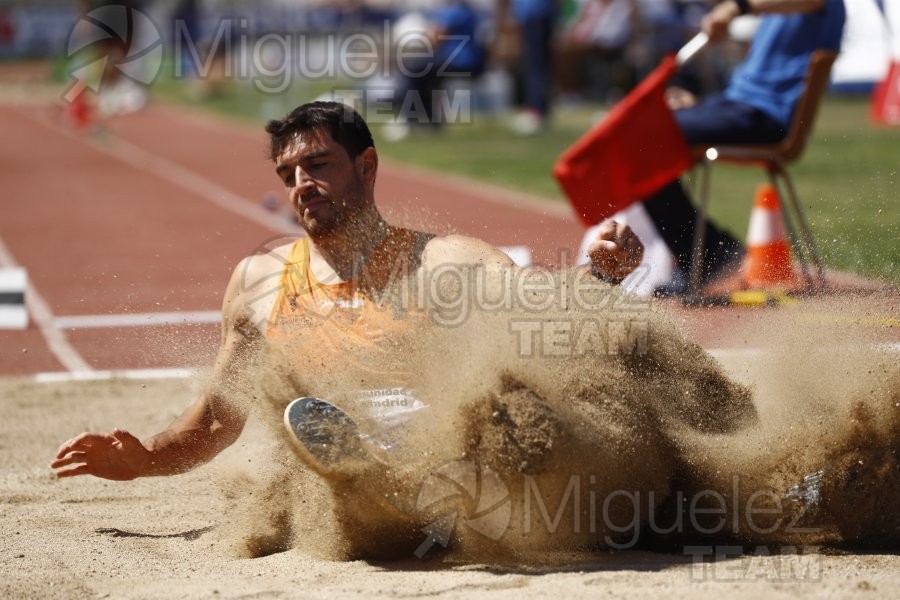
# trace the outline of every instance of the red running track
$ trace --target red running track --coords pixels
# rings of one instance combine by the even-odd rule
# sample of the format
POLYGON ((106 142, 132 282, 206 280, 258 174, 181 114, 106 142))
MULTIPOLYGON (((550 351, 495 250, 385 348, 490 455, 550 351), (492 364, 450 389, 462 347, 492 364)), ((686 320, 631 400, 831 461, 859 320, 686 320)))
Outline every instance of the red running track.
MULTIPOLYGON (((0 374, 24 374, 59 370, 190 367, 210 364, 217 344, 218 328, 216 324, 100 327, 71 327, 58 319, 68 317, 218 310, 227 278, 236 263, 260 245, 293 229, 287 218, 277 217, 260 207, 266 193, 284 194, 265 156, 266 141, 264 132, 201 113, 161 105, 110 123, 106 136, 77 137, 59 123, 52 108, 0 107, 0 176, 4 190, 0 237, 7 259, 27 268, 32 289, 46 302, 46 315, 32 314, 32 323, 26 331, 0 330, 0 374)), ((538 203, 495 188, 420 172, 385 162, 380 171, 377 192, 378 203, 392 220, 441 232, 455 231, 478 236, 497 245, 530 245, 537 261, 552 265, 560 252, 572 257, 582 231, 565 206, 538 203)))
MULTIPOLYGON (((53 108, 0 106, 0 179, 3 185, 0 225, 0 268, 14 262, 27 268, 32 287, 29 291, 30 327, 23 331, 0 330, 0 375, 64 371, 201 367, 212 363, 219 333, 215 319, 226 282, 236 262, 262 245, 298 229, 286 218, 262 209, 262 198, 273 192, 286 205, 284 193, 265 156, 266 140, 262 130, 182 108, 155 106, 139 114, 111 121, 106 136, 79 138, 60 124, 53 108), (145 325, 160 313, 169 314, 165 324, 145 325), (129 318, 113 327, 103 319, 123 316, 129 318)), ((385 162, 381 165, 376 196, 381 209, 393 221, 442 233, 454 231, 480 237, 496 245, 530 246, 536 262, 550 266, 571 261, 583 231, 565 205, 535 200, 492 187, 385 162)), ((705 347, 765 346, 747 311, 728 309, 678 311, 686 332, 705 347)), ((882 317, 872 317, 873 338, 895 345, 900 341, 895 294, 880 299, 882 317)))

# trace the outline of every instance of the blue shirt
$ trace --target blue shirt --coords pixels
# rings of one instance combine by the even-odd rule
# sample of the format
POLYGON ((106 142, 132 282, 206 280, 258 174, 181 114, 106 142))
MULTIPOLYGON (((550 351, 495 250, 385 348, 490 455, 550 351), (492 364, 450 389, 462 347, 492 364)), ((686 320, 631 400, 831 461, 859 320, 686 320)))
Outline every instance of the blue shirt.
POLYGON ((818 49, 839 50, 846 14, 843 0, 826 0, 824 9, 814 13, 783 15, 768 15, 762 18, 746 59, 734 73, 729 85, 724 93, 727 98, 755 107, 785 126, 789 123, 795 106, 804 89, 804 81, 811 54, 818 49))
POLYGON ((533 19, 545 19, 554 16, 558 11, 557 0, 511 0, 511 13, 515 20, 520 23, 533 19))
POLYGON ((455 36, 449 39, 444 39, 437 49, 436 55, 437 63, 455 71, 469 71, 477 74, 483 69, 486 59, 486 51, 478 34, 480 22, 479 16, 471 6, 464 2, 458 2, 449 4, 432 13, 431 20, 442 28, 445 36, 455 36))

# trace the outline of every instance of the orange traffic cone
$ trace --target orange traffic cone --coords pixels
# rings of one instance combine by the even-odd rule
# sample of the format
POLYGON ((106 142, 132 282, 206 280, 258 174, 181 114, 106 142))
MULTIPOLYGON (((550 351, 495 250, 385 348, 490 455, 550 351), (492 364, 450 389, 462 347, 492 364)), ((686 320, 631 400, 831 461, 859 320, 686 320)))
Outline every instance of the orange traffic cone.
POLYGON ((877 84, 873 91, 870 114, 873 121, 878 124, 889 125, 900 125, 900 60, 894 60, 891 64, 884 80, 877 84))
POLYGON ((778 195, 774 187, 770 185, 760 185, 757 191, 754 205, 751 215, 747 241, 747 256, 745 278, 748 288, 782 288, 794 284, 796 280, 791 261, 790 248, 785 232, 778 195))

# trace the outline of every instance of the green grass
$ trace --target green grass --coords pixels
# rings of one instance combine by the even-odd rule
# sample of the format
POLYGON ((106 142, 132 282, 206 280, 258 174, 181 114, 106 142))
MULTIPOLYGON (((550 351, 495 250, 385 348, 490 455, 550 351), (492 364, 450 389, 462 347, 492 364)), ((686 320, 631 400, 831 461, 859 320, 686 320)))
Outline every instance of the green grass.
MULTIPOLYGON (((815 133, 803 158, 790 169, 826 263, 833 267, 900 283, 900 256, 897 241, 900 236, 900 204, 897 189, 900 130, 874 127, 868 120, 868 100, 827 99, 820 112, 815 133)), ((478 119, 474 123, 452 125, 440 134, 417 132, 398 142, 385 142, 377 125, 373 127, 380 154, 391 159, 477 179, 546 198, 548 202, 565 202, 550 171, 559 154, 584 132, 599 113, 598 108, 560 109, 551 128, 535 136, 524 138, 510 132, 502 119, 478 119)), ((256 122, 278 115, 330 88, 326 86, 296 86, 279 97, 260 96, 246 83, 230 82, 218 96, 201 101, 189 101, 181 86, 164 80, 155 86, 157 92, 170 99, 196 104, 227 115, 256 122)), ((763 170, 718 164, 712 173, 711 218, 743 239, 756 186, 767 180, 763 170)))
MULTIPOLYGON (((897 186, 900 131, 873 127, 868 120, 868 102, 863 100, 829 99, 822 106, 814 134, 803 157, 791 167, 800 200, 807 211, 813 231, 827 264, 842 269, 900 282, 900 252, 897 247, 900 236, 900 201, 897 186)), ((712 194, 712 214, 719 222, 743 236, 746 231, 749 207, 755 188, 765 177, 761 170, 743 167, 719 166, 713 171, 712 194)))

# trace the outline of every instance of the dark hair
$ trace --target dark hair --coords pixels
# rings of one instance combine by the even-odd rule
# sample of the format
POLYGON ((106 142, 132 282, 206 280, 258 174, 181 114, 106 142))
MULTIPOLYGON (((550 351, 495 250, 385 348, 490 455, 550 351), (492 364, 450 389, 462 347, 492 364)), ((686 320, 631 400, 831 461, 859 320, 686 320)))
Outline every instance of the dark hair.
POLYGON ((352 159, 368 148, 375 145, 370 131, 366 123, 356 110, 340 102, 318 101, 300 105, 280 120, 270 120, 264 129, 271 135, 270 159, 275 161, 278 155, 282 153, 286 145, 299 133, 323 129, 329 133, 333 139, 343 147, 352 159))

